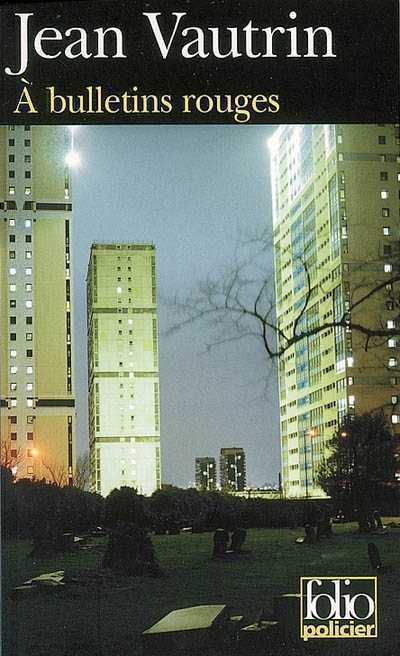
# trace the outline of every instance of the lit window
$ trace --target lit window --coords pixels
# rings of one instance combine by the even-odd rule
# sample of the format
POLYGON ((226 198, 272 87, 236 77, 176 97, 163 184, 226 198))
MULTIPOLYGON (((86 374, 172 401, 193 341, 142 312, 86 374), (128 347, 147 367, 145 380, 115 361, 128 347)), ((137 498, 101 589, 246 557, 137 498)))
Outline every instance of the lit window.
POLYGON ((394 338, 390 338, 388 341, 388 347, 391 348, 396 348, 396 339, 394 338))
POLYGON ((10 386, 10 390, 12 391, 16 391, 17 389, 17 383, 11 383, 10 386))
POLYGON ((24 190, 25 195, 30 195, 31 193, 31 187, 25 187, 25 192, 24 190))
POLYGON ((32 275, 32 268, 28 267, 29 268, 25 268, 25 275, 29 276, 32 275))
POLYGON ((32 341, 32 333, 26 333, 26 341, 32 341))
POLYGON ((25 302, 25 306, 28 308, 32 308, 32 304, 33 305, 31 300, 26 300, 25 302))
POLYGON ((394 329, 395 327, 395 321, 391 319, 387 320, 386 324, 388 329, 394 329))
POLYGON ((16 290, 16 285, 14 284, 10 284, 9 287, 10 292, 15 292, 16 290))
POLYGON ((33 374, 33 367, 31 366, 27 366, 26 369, 26 373, 30 375, 31 374, 33 374))
POLYGON ((32 391, 33 389, 33 383, 27 383, 26 386, 26 391, 32 391))
POLYGON ((347 366, 349 367, 353 367, 354 365, 354 358, 351 356, 347 358, 347 366))
POLYGON ((10 357, 13 358, 17 357, 17 350, 13 349, 11 349, 10 352, 10 357))
POLYGON ((122 287, 117 287, 117 290, 116 290, 118 294, 121 294, 122 292, 122 287))
POLYGON ((18 370, 18 367, 14 365, 10 366, 10 373, 12 374, 16 374, 18 370))
POLYGON ((10 406, 13 407, 17 407, 17 399, 15 398, 11 398, 10 401, 10 406))
POLYGON ((343 158, 343 154, 344 153, 340 152, 338 154, 338 159, 339 161, 343 161, 344 157, 343 158))
POLYGON ((33 407, 33 398, 27 398, 27 407, 33 407))
POLYGON ((31 292, 32 290, 32 284, 30 283, 26 283, 25 285, 25 289, 27 292, 31 292))
POLYGON ((383 229, 383 235, 385 236, 389 236, 390 234, 390 227, 388 226, 384 226, 383 229))
POLYGON ((9 195, 15 195, 15 186, 9 186, 9 195))
POLYGON ((354 384, 354 378, 352 377, 348 377, 348 385, 350 386, 354 384))
POLYGON ((25 258, 27 259, 31 259, 32 257, 32 251, 28 250, 30 251, 25 251, 25 258))
POLYGON ((16 275, 16 269, 15 267, 11 267, 9 270, 9 274, 13 276, 14 275, 16 275))
POLYGON ((400 415, 396 414, 394 414, 391 416, 391 420, 392 424, 396 424, 400 423, 400 415))
POLYGON ((389 217, 390 215, 390 209, 388 208, 382 208, 382 216, 385 217, 389 217))
POLYGON ((396 405, 398 402, 398 397, 397 395, 393 395, 391 398, 391 401, 393 405, 396 405))
POLYGON ((397 366, 397 359, 393 357, 391 357, 388 362, 388 366, 392 368, 397 366))
POLYGON ((389 192, 386 190, 382 190, 380 193, 381 199, 387 199, 389 196, 389 192))
POLYGON ((355 397, 354 395, 350 395, 348 398, 348 401, 350 406, 354 406, 355 402, 355 397))
POLYGON ((16 223, 15 224, 15 219, 9 219, 9 226, 11 227, 15 227, 16 223))
POLYGON ((385 273, 389 273, 392 272, 392 264, 384 264, 384 271, 385 273))
POLYGON ((31 227, 31 221, 30 219, 26 219, 25 222, 25 227, 31 227))

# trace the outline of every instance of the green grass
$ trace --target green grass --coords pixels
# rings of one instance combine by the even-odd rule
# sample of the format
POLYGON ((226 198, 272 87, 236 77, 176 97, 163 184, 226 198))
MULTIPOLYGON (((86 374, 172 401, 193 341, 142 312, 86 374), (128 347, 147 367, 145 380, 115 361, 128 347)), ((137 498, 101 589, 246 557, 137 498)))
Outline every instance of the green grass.
MULTIPOLYGON (((50 560, 35 562, 29 557, 30 543, 23 541, 6 543, 3 554, 4 581, 3 590, 4 653, 8 656, 128 656, 140 655, 140 633, 173 609, 202 604, 225 603, 252 622, 261 607, 271 610, 274 595, 298 591, 299 576, 373 575, 367 556, 367 544, 372 537, 357 535, 354 524, 334 527, 335 537, 315 545, 298 545, 293 541, 303 532, 299 530, 256 529, 248 531, 246 546, 253 552, 232 562, 211 560, 212 534, 168 536, 155 536, 153 540, 160 563, 166 575, 163 579, 134 578, 127 581, 128 589, 90 592, 72 587, 59 592, 34 592, 12 599, 9 594, 13 587, 38 574, 58 570, 97 567, 102 554, 79 552, 50 560)), ((393 656, 400 653, 399 621, 400 611, 400 529, 394 529, 388 537, 374 536, 373 541, 378 545, 384 564, 391 567, 390 571, 380 576, 380 638, 376 640, 338 641, 318 641, 317 653, 341 655, 350 653, 393 656)))

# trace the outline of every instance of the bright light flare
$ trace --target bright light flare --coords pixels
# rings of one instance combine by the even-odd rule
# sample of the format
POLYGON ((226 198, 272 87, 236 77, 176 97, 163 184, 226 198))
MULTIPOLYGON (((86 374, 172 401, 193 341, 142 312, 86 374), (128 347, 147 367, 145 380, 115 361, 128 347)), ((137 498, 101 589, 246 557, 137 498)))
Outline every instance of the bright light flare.
POLYGON ((65 161, 67 165, 71 168, 76 168, 80 166, 81 161, 80 156, 78 152, 73 150, 70 150, 67 154, 65 158, 65 161))
POLYGON ((33 448, 31 452, 33 457, 35 457, 39 455, 39 450, 37 448, 33 448))

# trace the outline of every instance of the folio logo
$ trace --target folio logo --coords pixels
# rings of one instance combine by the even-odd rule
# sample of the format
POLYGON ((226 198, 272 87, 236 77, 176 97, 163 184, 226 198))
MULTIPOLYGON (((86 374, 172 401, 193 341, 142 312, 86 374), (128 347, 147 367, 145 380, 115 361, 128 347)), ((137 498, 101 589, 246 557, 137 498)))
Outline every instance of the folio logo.
POLYGON ((300 619, 300 636, 305 641, 314 638, 376 638, 378 634, 377 625, 378 621, 377 612, 377 577, 338 577, 334 578, 322 577, 317 578, 303 577, 300 580, 300 598, 301 602, 300 619))

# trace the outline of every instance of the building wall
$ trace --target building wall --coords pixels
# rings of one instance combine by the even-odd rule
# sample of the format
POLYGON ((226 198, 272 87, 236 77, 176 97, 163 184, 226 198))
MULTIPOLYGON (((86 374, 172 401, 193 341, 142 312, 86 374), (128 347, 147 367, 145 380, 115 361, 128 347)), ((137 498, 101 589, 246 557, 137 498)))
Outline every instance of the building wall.
MULTIPOLYGON (((399 128, 392 125, 307 125, 303 126, 281 126, 271 140, 275 269, 278 324, 284 334, 292 335, 296 319, 307 301, 307 309, 297 327, 298 333, 327 323, 327 328, 285 350, 279 360, 282 471, 284 492, 287 496, 318 496, 321 492, 315 484, 315 475, 320 462, 328 452, 328 442, 345 414, 361 413, 382 407, 396 432, 400 418, 398 395, 399 374, 390 364, 390 358, 398 359, 399 339, 371 339, 366 350, 365 336, 353 329, 329 327, 329 323, 345 315, 353 323, 359 323, 370 327, 396 320, 396 303, 391 307, 392 299, 398 298, 399 284, 386 285, 398 269, 400 225, 399 214, 399 128), (347 314, 348 310, 372 288, 381 283, 382 289, 347 314), (307 270, 312 293, 307 300, 308 286, 307 270)), ((279 344, 286 345, 283 335, 279 344)))
POLYGON ((220 454, 220 486, 223 491, 243 491, 246 487, 246 464, 245 453, 243 449, 239 447, 232 447, 230 448, 222 448, 220 454))
POLYGON ((158 333, 156 307, 155 247, 150 244, 93 244, 91 251, 87 280, 88 290, 88 351, 89 373, 89 423, 92 481, 92 488, 105 496, 113 489, 126 485, 137 488, 139 492, 148 495, 160 487, 160 416, 158 354, 158 333))
POLYGON ((217 483, 217 471, 215 458, 211 457, 199 457, 195 459, 195 474, 196 488, 199 490, 215 490, 217 483))
POLYGON ((0 325, 3 338, 0 348, 1 435, 3 454, 16 469, 17 477, 33 477, 72 482, 75 453, 74 437, 75 417, 73 388, 72 315, 72 285, 70 271, 70 244, 72 220, 70 173, 64 159, 72 144, 69 128, 42 126, 1 126, 0 131, 0 281, 2 293, 0 297, 0 325))

